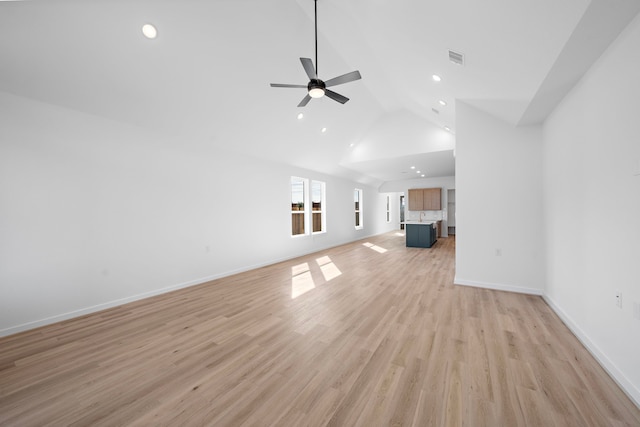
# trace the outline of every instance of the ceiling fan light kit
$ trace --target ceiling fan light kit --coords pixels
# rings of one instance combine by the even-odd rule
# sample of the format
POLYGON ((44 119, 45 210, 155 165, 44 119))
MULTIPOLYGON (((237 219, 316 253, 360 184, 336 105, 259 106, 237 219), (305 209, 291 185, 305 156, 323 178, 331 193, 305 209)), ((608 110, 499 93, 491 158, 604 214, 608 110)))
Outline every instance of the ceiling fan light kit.
POLYGON ((309 95, 313 98, 320 98, 324 96, 326 87, 325 83, 320 80, 316 79, 313 79, 309 82, 308 87, 308 91, 309 95))
POLYGON ((311 58, 300 58, 301 63, 309 79, 309 84, 305 85, 271 83, 271 87, 296 88, 306 88, 308 92, 307 94, 298 105, 298 107, 304 107, 313 98, 320 98, 325 95, 330 98, 342 104, 347 102, 350 99, 326 88, 338 85, 361 79, 361 75, 357 70, 334 78, 326 81, 326 82, 318 78, 317 31, 317 0, 314 0, 315 32, 315 68, 311 58))

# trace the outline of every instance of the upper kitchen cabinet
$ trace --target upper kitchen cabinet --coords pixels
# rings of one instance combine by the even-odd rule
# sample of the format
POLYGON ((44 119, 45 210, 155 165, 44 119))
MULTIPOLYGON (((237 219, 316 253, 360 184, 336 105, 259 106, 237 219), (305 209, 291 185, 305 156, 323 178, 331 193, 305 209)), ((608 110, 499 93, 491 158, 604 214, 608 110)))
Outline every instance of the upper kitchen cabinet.
POLYGON ((423 189, 408 189, 408 211, 419 211, 423 210, 423 189))
POLYGON ((423 200, 424 210, 441 210, 441 188, 430 188, 423 190, 423 200))
POLYGON ((424 189, 409 189, 408 192, 409 206, 408 210, 413 211, 441 210, 441 188, 428 188, 424 189))

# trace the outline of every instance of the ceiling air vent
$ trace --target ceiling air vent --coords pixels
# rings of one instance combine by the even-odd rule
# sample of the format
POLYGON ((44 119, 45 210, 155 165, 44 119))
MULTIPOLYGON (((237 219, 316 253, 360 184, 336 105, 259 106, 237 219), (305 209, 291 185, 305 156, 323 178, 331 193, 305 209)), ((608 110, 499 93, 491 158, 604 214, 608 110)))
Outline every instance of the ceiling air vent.
POLYGON ((452 50, 448 50, 449 55, 449 59, 450 61, 459 65, 464 65, 464 54, 456 52, 452 50))

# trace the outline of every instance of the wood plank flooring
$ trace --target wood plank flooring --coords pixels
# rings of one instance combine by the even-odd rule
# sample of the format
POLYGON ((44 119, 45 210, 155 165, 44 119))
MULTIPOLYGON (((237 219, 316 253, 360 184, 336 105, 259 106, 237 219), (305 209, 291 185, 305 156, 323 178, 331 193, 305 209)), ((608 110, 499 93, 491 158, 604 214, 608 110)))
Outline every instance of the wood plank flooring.
POLYGON ((432 249, 406 248, 401 233, 390 233, 76 319, 0 339, 0 426, 87 425, 171 426, 175 425, 256 426, 640 426, 640 412, 539 297, 465 287, 453 286, 455 238, 440 239, 432 249))

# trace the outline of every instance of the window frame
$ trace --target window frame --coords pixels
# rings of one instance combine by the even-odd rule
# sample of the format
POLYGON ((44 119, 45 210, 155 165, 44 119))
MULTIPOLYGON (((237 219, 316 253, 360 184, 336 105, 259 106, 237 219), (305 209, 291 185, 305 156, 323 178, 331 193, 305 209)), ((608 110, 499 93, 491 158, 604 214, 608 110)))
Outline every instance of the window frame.
POLYGON ((311 220, 311 226, 310 228, 311 234, 317 234, 326 233, 326 183, 322 181, 315 180, 311 180, 310 189, 309 193, 310 201, 309 205, 311 208, 310 212, 311 220), (313 200, 314 184, 319 184, 321 193, 320 198, 320 209, 315 211, 313 205, 314 201, 313 200), (316 214, 320 214, 320 225, 321 229, 317 231, 314 231, 314 225, 313 216, 316 214))
POLYGON ((309 207, 308 201, 309 185, 308 179, 294 176, 291 176, 289 185, 290 205, 290 214, 291 224, 290 233, 293 238, 308 235, 309 233, 308 215, 309 207), (294 203, 294 187, 293 189, 294 182, 302 182, 302 211, 294 209, 293 205, 294 203), (298 216, 302 215, 302 232, 294 234, 295 228, 295 223, 293 219, 294 215, 298 216))
POLYGON ((389 223, 391 222, 391 217, 390 213, 391 205, 390 207, 391 201, 390 195, 387 195, 386 198, 386 222, 389 223))
POLYGON ((363 229, 363 189, 354 188, 354 206, 356 218, 355 223, 355 229, 358 230, 363 229))
POLYGON ((295 176, 291 176, 289 185, 290 201, 290 215, 291 223, 290 234, 292 238, 297 238, 303 236, 315 235, 325 233, 327 228, 326 223, 327 214, 326 201, 326 182, 295 176), (294 202, 295 196, 294 191, 299 194, 299 190, 294 190, 294 183, 299 185, 302 184, 302 193, 301 202, 297 202, 299 206, 302 203, 302 210, 294 209, 294 202), (320 194, 320 210, 313 210, 313 197, 314 185, 319 184, 320 194), (314 214, 320 214, 320 224, 321 230, 317 231, 313 230, 314 226, 313 221, 314 214), (297 224, 300 224, 302 232, 295 234, 297 224), (302 221, 294 221, 294 216, 302 216, 302 221))

